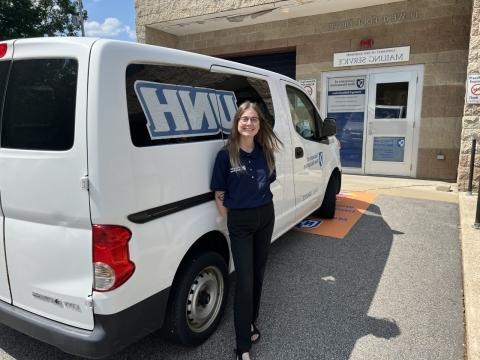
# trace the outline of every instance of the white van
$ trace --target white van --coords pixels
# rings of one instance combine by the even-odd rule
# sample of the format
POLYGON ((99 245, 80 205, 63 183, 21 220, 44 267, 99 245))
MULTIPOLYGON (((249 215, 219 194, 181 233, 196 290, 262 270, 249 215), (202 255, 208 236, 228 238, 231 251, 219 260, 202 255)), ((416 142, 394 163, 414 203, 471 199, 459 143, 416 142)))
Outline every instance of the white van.
POLYGON ((340 191, 341 169, 334 120, 320 118, 316 107, 298 83, 291 79, 268 71, 219 59, 161 47, 107 40, 80 38, 43 38, 0 42, 0 322, 69 353, 91 358, 104 358, 157 329, 183 344, 196 345, 207 339, 217 326, 225 306, 228 290, 228 275, 233 269, 225 223, 218 213, 209 186, 215 155, 225 143, 237 105, 246 100, 258 102, 285 146, 276 158, 277 179, 272 185, 276 215, 274 239, 286 232, 306 216, 319 208, 322 217, 334 217, 336 193, 340 191))

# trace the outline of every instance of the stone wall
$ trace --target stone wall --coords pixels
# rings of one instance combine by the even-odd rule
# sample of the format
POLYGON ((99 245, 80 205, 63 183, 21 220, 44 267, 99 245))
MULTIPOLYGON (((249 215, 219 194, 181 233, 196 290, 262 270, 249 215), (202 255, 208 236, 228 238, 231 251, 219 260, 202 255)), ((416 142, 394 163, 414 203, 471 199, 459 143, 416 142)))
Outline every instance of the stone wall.
POLYGON ((152 24, 173 20, 183 19, 198 16, 213 14, 233 10, 261 5, 282 2, 277 0, 224 0, 220 1, 204 0, 198 0, 194 1, 188 0, 135 0, 135 7, 137 30, 137 41, 143 43, 151 43, 145 37, 145 28, 152 24))
MULTIPOLYGON (((178 37, 178 48, 205 54, 221 56, 255 53, 266 53, 283 49, 295 49, 297 56, 296 79, 317 79, 317 99, 321 98, 321 72, 339 70, 332 65, 334 53, 360 50, 360 39, 374 38, 374 48, 410 46, 410 62, 401 64, 425 64, 421 120, 419 129, 420 137, 417 166, 417 178, 456 180, 459 157, 469 40, 472 0, 411 0, 401 2, 346 11, 215 31, 178 37), (437 160, 437 154, 443 154, 446 160, 437 160)), ((340 68, 342 70, 367 68, 364 66, 340 68)))
MULTIPOLYGON (((477 138, 476 154, 474 174, 474 189, 478 190, 480 175, 480 135, 480 104, 465 104, 464 109, 460 151, 457 183, 460 191, 464 191, 467 189, 470 170, 469 168, 471 156, 472 142, 473 137, 477 138)), ((470 37, 470 43, 468 59, 468 74, 480 74, 480 0, 474 0, 472 15, 472 23, 470 37)))

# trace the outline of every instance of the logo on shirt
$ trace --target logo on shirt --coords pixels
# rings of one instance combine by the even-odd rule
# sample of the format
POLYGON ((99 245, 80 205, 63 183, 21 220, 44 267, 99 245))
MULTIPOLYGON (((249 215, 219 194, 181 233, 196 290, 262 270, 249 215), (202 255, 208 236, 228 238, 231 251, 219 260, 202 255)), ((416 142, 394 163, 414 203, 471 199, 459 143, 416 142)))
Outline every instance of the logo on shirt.
POLYGON ((230 173, 236 173, 244 171, 246 171, 246 166, 244 165, 236 167, 234 167, 230 168, 230 173))
POLYGON ((235 92, 188 86, 183 86, 137 80, 134 84, 134 88, 147 120, 147 126, 151 139, 160 139, 190 136, 198 136, 213 135, 222 132, 229 134, 232 126, 234 115, 237 109, 235 92))

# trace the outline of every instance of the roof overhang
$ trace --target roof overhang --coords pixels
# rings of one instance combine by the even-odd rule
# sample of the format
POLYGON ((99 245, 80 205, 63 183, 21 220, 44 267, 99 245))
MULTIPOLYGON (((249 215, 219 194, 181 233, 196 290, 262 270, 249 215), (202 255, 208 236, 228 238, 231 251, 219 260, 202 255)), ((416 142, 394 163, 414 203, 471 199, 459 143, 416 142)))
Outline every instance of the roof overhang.
POLYGON ((314 15, 331 13, 390 3, 405 1, 406 0, 280 0, 272 3, 236 9, 217 13, 179 19, 144 25, 178 36, 233 28, 301 17, 314 15))

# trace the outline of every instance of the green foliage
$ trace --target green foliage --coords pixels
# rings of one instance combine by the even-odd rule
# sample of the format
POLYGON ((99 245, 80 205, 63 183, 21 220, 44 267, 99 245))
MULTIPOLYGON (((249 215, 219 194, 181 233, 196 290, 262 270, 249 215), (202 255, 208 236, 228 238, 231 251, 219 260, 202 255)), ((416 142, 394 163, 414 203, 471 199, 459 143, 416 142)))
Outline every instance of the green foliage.
MULTIPOLYGON (((74 21, 74 17, 78 15, 77 0, 0 0, 0 41, 3 40, 30 37, 57 36, 73 36, 77 35, 80 29, 80 24, 74 21)), ((86 12, 84 12, 84 19, 86 19, 86 12)))

